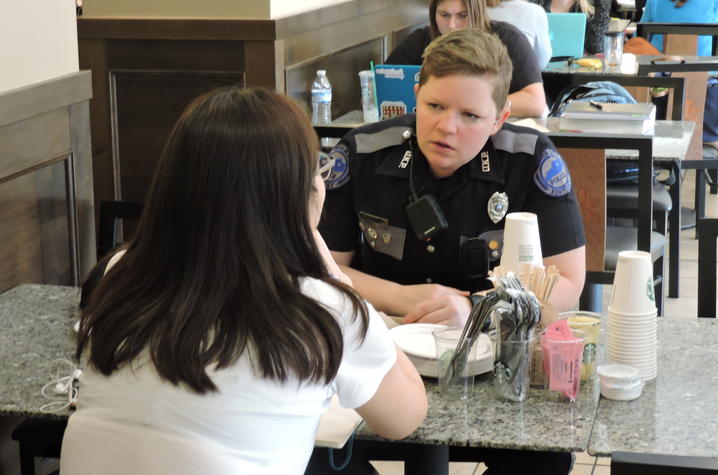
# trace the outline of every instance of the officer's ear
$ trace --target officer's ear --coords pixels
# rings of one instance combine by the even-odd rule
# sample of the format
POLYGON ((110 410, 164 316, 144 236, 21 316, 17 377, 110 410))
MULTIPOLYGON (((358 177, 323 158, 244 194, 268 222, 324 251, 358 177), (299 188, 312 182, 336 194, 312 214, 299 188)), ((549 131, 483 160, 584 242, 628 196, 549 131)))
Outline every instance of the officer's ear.
POLYGON ((413 88, 414 90, 415 97, 418 97, 418 93, 420 88, 420 85, 417 83, 415 83, 413 88))
POLYGON ((493 125, 491 135, 499 131, 510 115, 511 107, 511 102, 507 99, 505 106, 499 111, 496 119, 493 125))

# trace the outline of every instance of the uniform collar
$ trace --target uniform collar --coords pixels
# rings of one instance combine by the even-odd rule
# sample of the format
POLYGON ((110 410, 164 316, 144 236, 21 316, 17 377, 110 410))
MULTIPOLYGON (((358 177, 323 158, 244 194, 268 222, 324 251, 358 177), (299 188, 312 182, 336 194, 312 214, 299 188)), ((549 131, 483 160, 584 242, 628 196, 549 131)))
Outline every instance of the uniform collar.
MULTIPOLYGON (((411 137, 411 146, 408 140, 391 150, 374 172, 378 175, 388 176, 409 180, 410 160, 418 160, 414 165, 415 179, 420 178, 419 174, 429 173, 428 165, 416 142, 415 138, 411 137)), ((461 169, 456 173, 466 173, 468 178, 483 180, 500 184, 504 184, 504 178, 493 142, 490 137, 482 151, 461 169)))
POLYGON ((493 182, 503 185, 505 181, 496 150, 493 145, 492 136, 489 139, 479 154, 466 165, 468 177, 472 179, 476 179, 493 182))

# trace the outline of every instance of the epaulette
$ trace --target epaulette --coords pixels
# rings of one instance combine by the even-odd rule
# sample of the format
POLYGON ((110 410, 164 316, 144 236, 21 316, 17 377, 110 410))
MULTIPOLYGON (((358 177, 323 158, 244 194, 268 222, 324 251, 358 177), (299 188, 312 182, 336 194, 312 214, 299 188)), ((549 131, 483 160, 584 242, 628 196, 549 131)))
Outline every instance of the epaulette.
POLYGON ((524 153, 531 156, 535 155, 539 136, 538 132, 532 129, 514 126, 510 124, 504 124, 501 130, 492 136, 492 140, 494 148, 511 153, 524 153))
POLYGON ((374 132, 362 133, 354 134, 354 140, 356 148, 356 153, 362 154, 375 152, 379 150, 399 145, 403 143, 410 138, 413 133, 412 127, 404 126, 394 126, 374 132))

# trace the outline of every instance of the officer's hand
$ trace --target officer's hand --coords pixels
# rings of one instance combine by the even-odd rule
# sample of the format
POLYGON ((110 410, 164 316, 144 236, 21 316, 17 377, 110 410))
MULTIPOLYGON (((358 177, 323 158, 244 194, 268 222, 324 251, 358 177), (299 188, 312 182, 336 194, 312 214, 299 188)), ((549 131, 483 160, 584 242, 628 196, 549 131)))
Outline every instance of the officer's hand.
POLYGON ((465 323, 471 311, 471 301, 464 295, 452 293, 418 303, 404 318, 404 323, 434 323, 457 326, 463 326, 465 323))
POLYGON ((469 291, 464 291, 451 287, 435 284, 416 284, 412 285, 405 285, 401 286, 401 294, 399 297, 404 312, 408 312, 417 305, 425 301, 435 299, 447 295, 460 295, 466 297, 469 295, 469 291))

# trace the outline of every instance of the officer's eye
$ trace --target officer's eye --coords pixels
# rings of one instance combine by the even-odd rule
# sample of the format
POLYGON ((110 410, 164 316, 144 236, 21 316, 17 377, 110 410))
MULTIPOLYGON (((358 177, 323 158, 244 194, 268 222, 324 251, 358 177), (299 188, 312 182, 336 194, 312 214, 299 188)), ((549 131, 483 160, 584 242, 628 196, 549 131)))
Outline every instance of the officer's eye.
POLYGON ((437 111, 442 109, 442 108, 439 104, 435 103, 427 103, 427 107, 432 110, 436 110, 437 111))
POLYGON ((478 115, 468 112, 464 112, 463 115, 468 119, 474 121, 479 119, 480 118, 478 115))

